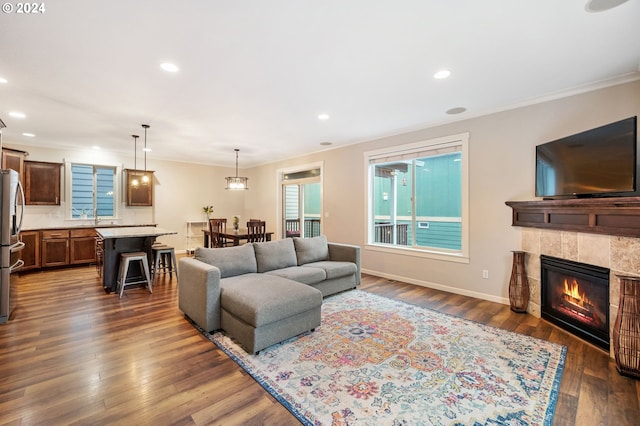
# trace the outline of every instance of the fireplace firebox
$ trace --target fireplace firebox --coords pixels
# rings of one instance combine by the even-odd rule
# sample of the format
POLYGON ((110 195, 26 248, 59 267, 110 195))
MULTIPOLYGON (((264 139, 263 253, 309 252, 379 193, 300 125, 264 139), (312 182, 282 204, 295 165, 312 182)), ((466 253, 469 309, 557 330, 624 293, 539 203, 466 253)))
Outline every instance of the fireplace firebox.
POLYGON ((610 347, 609 328, 609 283, 610 269, 543 255, 541 255, 541 316, 545 319, 607 351, 610 347))

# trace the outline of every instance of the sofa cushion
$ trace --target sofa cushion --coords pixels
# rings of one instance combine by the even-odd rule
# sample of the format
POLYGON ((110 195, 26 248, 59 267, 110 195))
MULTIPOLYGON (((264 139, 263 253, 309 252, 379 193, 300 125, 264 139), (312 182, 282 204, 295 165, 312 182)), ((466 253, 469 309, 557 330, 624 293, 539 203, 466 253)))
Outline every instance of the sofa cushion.
POLYGON ((255 328, 317 308, 322 305, 322 292, 310 286, 279 277, 267 274, 248 274, 221 280, 221 304, 223 309, 255 328))
POLYGON ((305 264, 303 267, 311 269, 316 268, 321 269, 325 271, 327 280, 346 276, 357 273, 357 268, 356 264, 351 262, 337 261, 321 261, 305 264))
POLYGON ((248 273, 253 273, 257 272, 256 258, 253 246, 247 243, 246 245, 221 248, 209 248, 197 247, 195 253, 195 259, 199 260, 205 263, 218 267, 220 271, 221 278, 225 278, 248 273))
POLYGON ((298 282, 310 285, 316 284, 325 280, 327 276, 325 271, 320 268, 308 268, 300 266, 291 266, 293 267, 283 268, 267 272, 266 274, 269 274, 289 279, 298 282))
POLYGON ((295 250, 297 257, 297 265, 302 265, 313 262, 328 260, 329 256, 328 243, 325 235, 320 235, 320 236, 309 238, 303 238, 297 237, 292 239, 295 246, 295 250))
POLYGON ((294 245, 290 238, 287 238, 279 240, 266 242, 253 243, 255 254, 255 259, 257 263, 257 272, 262 273, 297 265, 297 259, 294 245))

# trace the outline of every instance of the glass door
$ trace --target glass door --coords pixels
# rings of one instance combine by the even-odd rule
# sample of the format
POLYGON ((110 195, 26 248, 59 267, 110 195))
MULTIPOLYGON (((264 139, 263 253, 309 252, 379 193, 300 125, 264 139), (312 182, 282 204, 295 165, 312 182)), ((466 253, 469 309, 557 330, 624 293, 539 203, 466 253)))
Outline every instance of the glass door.
POLYGON ((282 185, 282 196, 283 204, 282 208, 283 232, 283 237, 312 237, 321 235, 321 218, 322 206, 320 173, 320 169, 314 169, 300 172, 284 174, 282 185))

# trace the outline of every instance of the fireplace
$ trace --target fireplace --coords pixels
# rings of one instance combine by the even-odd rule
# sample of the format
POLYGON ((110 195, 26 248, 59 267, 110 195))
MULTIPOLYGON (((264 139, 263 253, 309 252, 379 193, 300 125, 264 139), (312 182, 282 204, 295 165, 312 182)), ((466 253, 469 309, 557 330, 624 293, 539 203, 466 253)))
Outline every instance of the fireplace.
POLYGON ((602 267, 541 255, 541 317, 609 352, 610 345, 609 330, 609 283, 610 269, 602 267))

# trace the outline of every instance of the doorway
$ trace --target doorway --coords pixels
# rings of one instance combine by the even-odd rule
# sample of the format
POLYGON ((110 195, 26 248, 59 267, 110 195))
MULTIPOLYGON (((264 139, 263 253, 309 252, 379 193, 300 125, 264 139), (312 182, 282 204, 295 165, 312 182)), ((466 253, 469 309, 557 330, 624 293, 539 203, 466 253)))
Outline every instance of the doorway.
POLYGON ((303 237, 307 238, 321 235, 322 199, 321 171, 319 167, 311 169, 282 174, 282 221, 283 237, 303 237))

